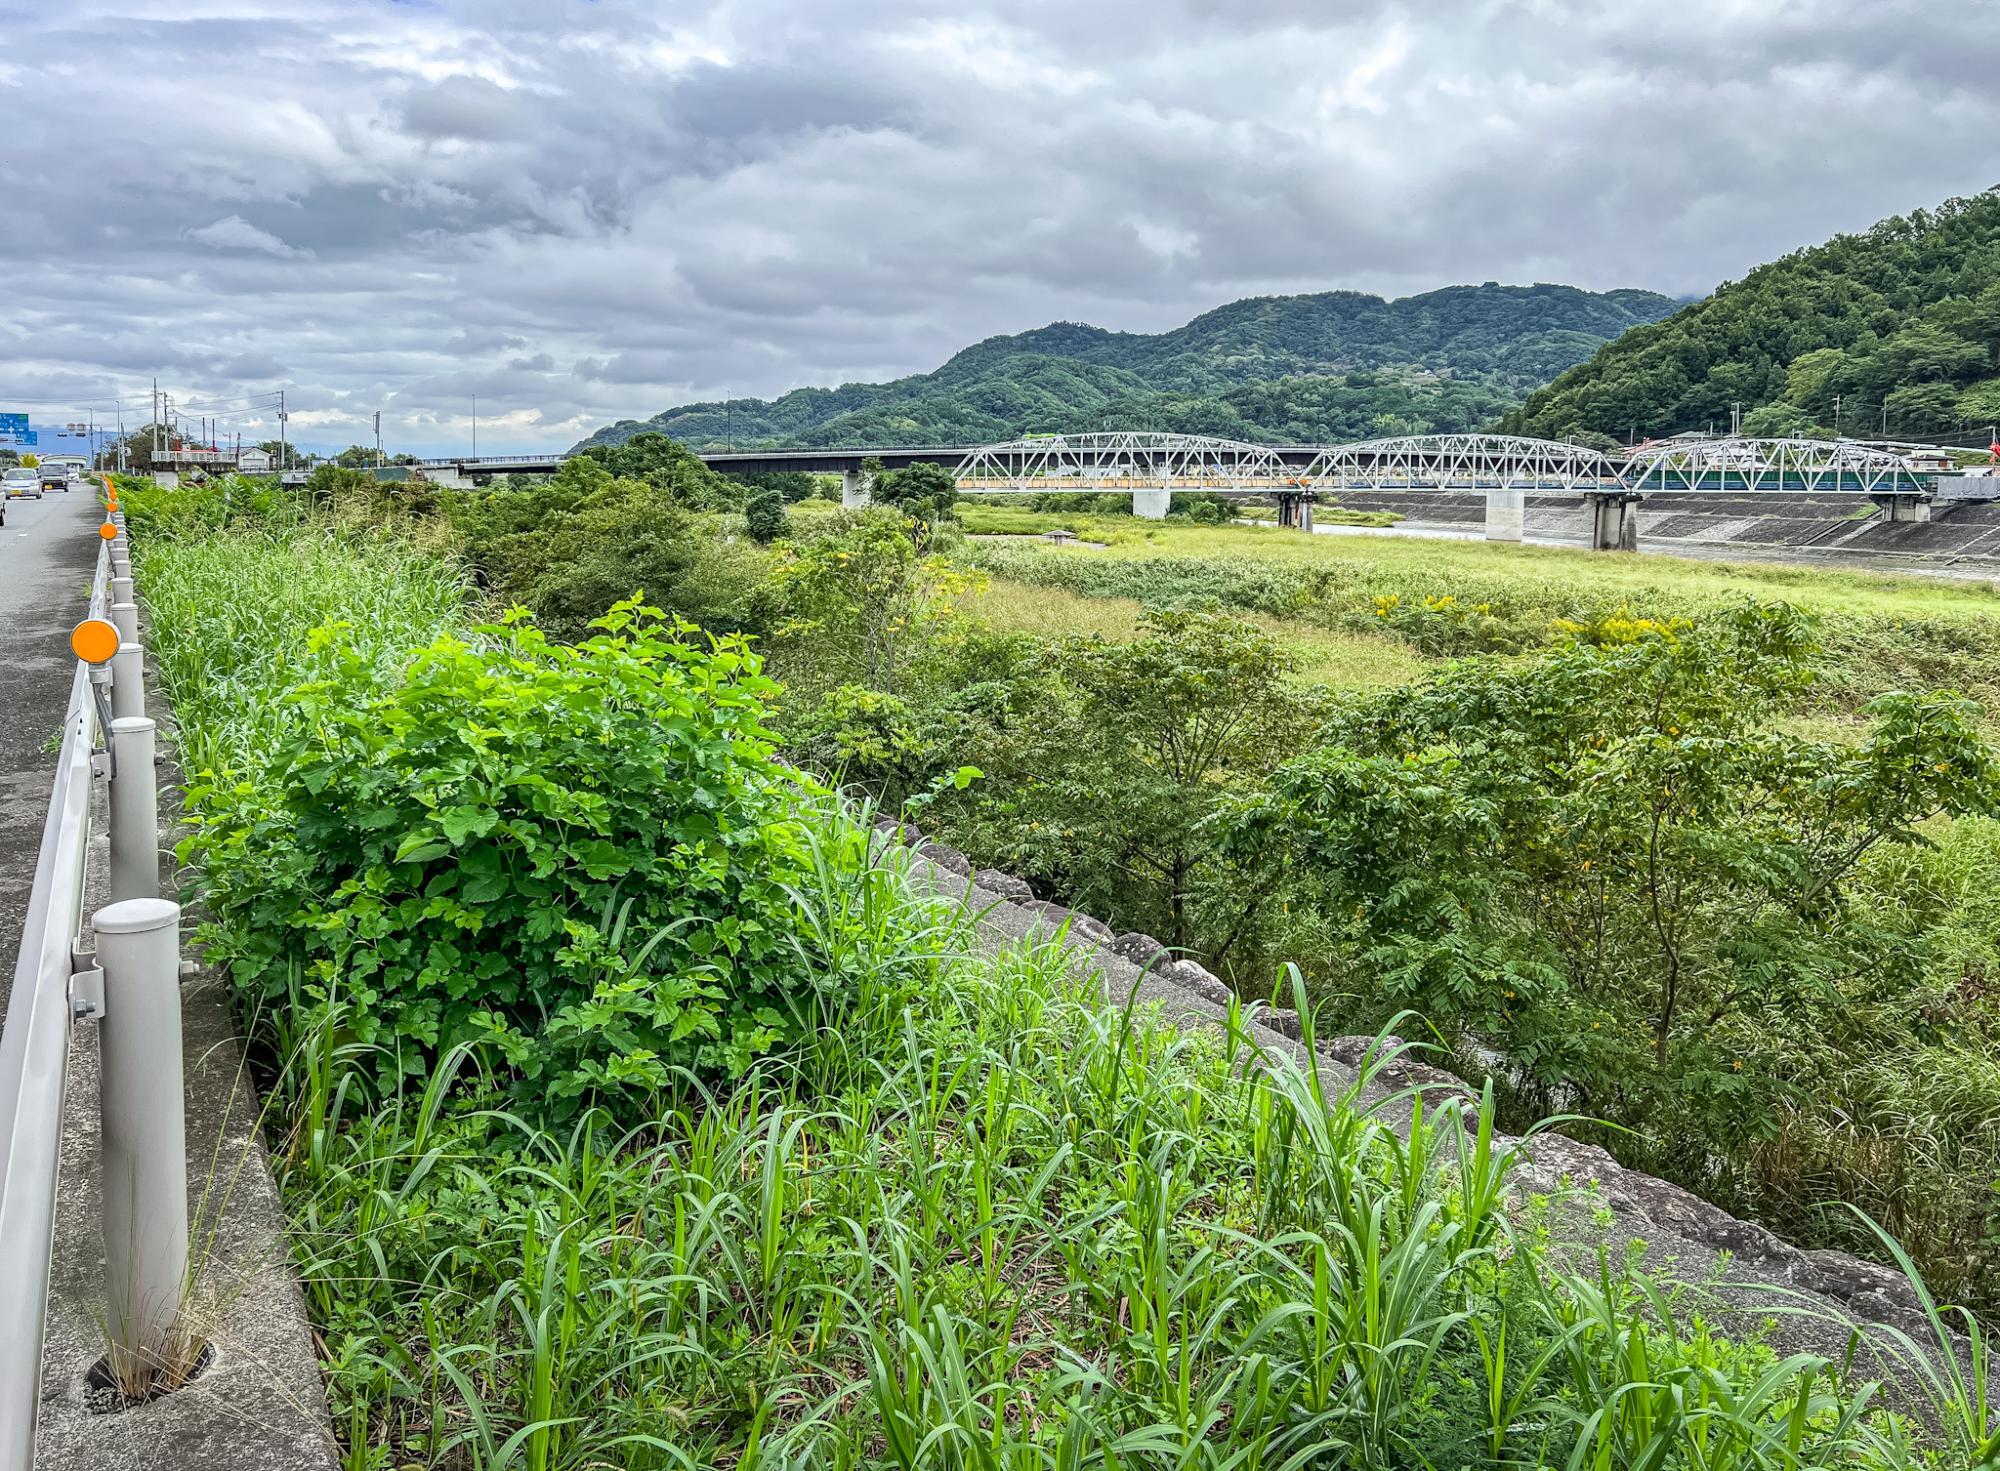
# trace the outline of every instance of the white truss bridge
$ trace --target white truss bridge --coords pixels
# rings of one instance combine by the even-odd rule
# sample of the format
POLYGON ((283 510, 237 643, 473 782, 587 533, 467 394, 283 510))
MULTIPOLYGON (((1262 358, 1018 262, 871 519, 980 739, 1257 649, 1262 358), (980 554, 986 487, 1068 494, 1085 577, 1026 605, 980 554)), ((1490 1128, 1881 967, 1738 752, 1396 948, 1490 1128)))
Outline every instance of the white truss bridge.
POLYGON ((1331 447, 1275 447, 1205 436, 1149 432, 1107 432, 1025 438, 963 452, 956 471, 962 493, 1001 494, 1048 491, 1192 491, 1245 495, 1315 495, 1351 491, 1422 490, 1511 490, 1597 494, 1778 491, 1913 495, 1927 490, 1936 471, 1917 469, 1907 449, 1846 440, 1754 439, 1675 440, 1644 446, 1620 464, 1594 449, 1568 442, 1474 433, 1390 437, 1331 447))
POLYGON ((1416 489, 1505 489, 1583 491, 1621 489, 1620 475, 1605 454, 1571 443, 1510 436, 1467 433, 1387 438, 1334 447, 1323 452, 1308 469, 1308 487, 1314 491, 1416 489))
POLYGON ((1848 440, 1738 438, 1670 441, 1640 447, 1627 459, 1623 479, 1628 488, 1641 493, 1711 491, 1860 492, 1870 494, 1916 494, 1928 488, 1929 479, 1913 469, 1908 451, 1848 440))
POLYGON ((1062 490, 1095 491, 1196 489, 1250 493, 1304 485, 1300 477, 1271 447, 1211 437, 1139 431, 1032 437, 971 450, 956 469, 960 491, 968 493, 1009 493, 1062 490))

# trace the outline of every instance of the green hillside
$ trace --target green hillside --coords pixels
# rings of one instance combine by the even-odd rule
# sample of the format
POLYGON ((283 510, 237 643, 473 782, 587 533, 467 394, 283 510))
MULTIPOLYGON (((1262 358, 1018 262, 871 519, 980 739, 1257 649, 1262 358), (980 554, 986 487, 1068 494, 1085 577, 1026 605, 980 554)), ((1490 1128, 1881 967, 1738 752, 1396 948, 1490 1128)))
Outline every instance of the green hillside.
POLYGON ((1119 333, 1077 323, 1058 323, 968 346, 936 371, 884 383, 798 389, 776 399, 694 403, 605 427, 582 443, 614 443, 652 429, 695 445, 977 443, 1032 432, 1080 431, 1114 425, 1283 441, 1347 439, 1369 434, 1469 428, 1490 421, 1523 395, 1630 328, 1657 320, 1676 306, 1669 298, 1635 289, 1596 294, 1565 286, 1507 287, 1488 282, 1393 300, 1352 292, 1242 299, 1160 334, 1119 333))
POLYGON ((1828 432, 1923 437, 1977 434, 2000 418, 2000 192, 1990 191, 1804 249, 1763 266, 1663 321, 1628 332, 1530 397, 1502 421, 1504 429, 1553 437, 1579 431, 1656 436, 1729 423, 1732 406, 1742 406, 1748 431, 1763 434, 1828 432))

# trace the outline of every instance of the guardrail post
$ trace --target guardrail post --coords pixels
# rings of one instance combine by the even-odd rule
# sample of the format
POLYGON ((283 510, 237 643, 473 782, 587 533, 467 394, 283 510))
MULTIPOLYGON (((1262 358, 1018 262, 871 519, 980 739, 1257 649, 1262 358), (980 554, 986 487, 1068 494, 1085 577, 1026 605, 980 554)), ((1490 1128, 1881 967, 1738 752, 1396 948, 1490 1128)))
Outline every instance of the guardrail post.
POLYGON ((111 602, 113 606, 128 603, 136 603, 133 580, 130 576, 114 576, 111 580, 111 602))
POLYGON ((138 644, 138 610, 136 604, 128 599, 113 603, 109 611, 112 623, 119 631, 121 643, 138 644))
POLYGON ((114 719, 140 718, 145 716, 144 659, 142 646, 135 642, 122 642, 112 660, 112 704, 114 719))
POLYGON ((156 725, 149 717, 114 718, 109 735, 114 775, 110 785, 110 893, 113 901, 159 897, 159 840, 157 814, 156 725))
POLYGON ((136 898, 110 904, 93 915, 97 959, 104 975, 104 1008, 100 1025, 103 1219, 110 1368, 119 1383, 145 1382, 149 1366, 163 1362, 171 1351, 187 1285, 188 1223, 179 961, 180 905, 160 898, 136 898))

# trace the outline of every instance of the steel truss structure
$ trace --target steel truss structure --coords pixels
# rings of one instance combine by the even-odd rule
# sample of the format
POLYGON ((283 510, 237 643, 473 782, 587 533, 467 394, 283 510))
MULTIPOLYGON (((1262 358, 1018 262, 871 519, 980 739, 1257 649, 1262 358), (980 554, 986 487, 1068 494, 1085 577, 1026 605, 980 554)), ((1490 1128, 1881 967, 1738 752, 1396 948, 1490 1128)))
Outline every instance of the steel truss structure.
POLYGON ((1252 492, 1303 484, 1270 447, 1204 436, 1146 432, 1104 432, 1022 439, 969 451, 956 471, 961 493, 996 493, 1047 490, 1147 490, 1174 489, 1252 492))
POLYGON ((1598 451, 1569 443, 1511 436, 1464 433, 1386 438, 1335 447, 1323 453, 1306 473, 1313 490, 1371 490, 1423 488, 1511 488, 1578 491, 1620 488, 1619 476, 1607 458, 1598 451))
POLYGON ((1643 492, 1726 491, 1812 491, 1917 494, 1931 487, 1896 450, 1852 440, 1758 439, 1737 436, 1707 440, 1675 440, 1644 446, 1632 453, 1625 468, 1625 481, 1632 490, 1643 492))

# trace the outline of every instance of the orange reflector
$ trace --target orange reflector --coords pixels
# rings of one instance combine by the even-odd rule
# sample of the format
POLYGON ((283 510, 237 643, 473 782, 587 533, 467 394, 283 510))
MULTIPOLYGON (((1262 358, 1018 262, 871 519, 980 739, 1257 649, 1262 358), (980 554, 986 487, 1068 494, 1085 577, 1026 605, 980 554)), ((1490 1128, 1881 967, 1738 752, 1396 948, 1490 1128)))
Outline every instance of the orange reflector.
POLYGON ((119 648, 121 641, 117 628, 109 621, 102 619, 87 619, 76 626, 71 635, 71 648, 81 661, 94 665, 100 665, 110 660, 119 648))
POLYGON ((108 541, 116 538, 118 534, 118 529, 115 524, 108 520, 99 525, 99 534, 101 538, 108 541))

